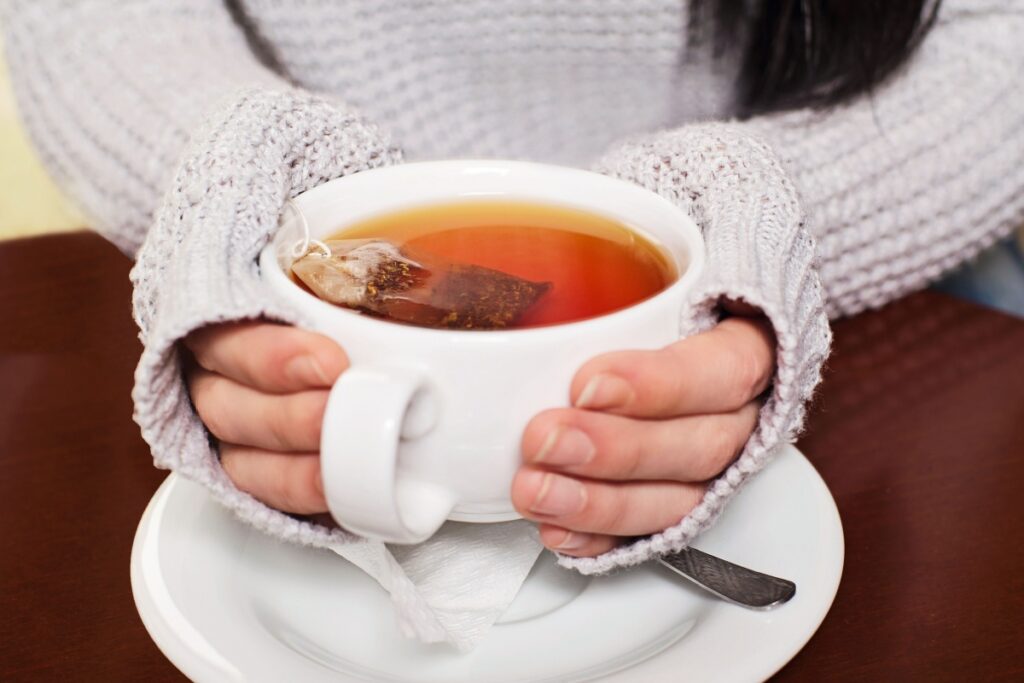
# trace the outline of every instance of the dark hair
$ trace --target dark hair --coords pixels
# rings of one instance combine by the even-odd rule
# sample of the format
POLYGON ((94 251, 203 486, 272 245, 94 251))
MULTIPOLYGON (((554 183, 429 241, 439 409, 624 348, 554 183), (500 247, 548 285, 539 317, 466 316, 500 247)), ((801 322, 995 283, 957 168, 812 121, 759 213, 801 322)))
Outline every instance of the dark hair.
POLYGON ((713 17, 716 45, 722 47, 742 37, 746 42, 737 94, 740 116, 779 110, 804 107, 827 107, 869 91, 897 69, 912 54, 934 22, 940 0, 763 0, 753 3, 748 0, 709 0, 695 0, 697 13, 710 12, 713 17))

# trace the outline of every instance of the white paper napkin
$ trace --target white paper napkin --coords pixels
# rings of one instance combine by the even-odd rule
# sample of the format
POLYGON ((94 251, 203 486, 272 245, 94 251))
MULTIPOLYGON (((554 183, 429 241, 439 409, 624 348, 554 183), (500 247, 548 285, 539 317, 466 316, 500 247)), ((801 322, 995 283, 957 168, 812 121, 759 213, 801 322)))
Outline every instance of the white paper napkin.
POLYGON ((461 651, 469 651, 484 637, 515 597, 542 549, 534 524, 521 520, 490 524, 446 523, 429 541, 413 546, 386 545, 376 541, 340 544, 331 549, 373 577, 391 595, 402 632, 425 642, 448 642, 461 651))

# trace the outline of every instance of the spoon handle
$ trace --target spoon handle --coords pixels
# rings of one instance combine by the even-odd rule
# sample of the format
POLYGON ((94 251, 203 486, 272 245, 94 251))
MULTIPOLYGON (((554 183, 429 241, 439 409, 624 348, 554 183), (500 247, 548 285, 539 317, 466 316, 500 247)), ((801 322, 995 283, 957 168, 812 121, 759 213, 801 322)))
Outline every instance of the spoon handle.
POLYGON ((748 608, 760 610, 770 610, 790 600, 796 593, 796 583, 765 574, 740 566, 693 548, 686 548, 679 552, 661 557, 659 561, 677 573, 726 601, 748 608))

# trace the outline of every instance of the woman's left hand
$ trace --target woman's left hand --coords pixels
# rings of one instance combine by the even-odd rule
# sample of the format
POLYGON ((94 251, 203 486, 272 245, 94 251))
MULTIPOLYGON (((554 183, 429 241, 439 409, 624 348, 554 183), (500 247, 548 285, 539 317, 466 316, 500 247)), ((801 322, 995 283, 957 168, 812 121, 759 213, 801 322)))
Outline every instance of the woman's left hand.
POLYGON ((757 423, 761 396, 772 378, 775 367, 775 341, 770 323, 763 317, 729 317, 708 332, 688 338, 656 351, 629 351, 606 354, 587 362, 574 377, 571 389, 572 408, 554 409, 539 414, 528 424, 521 443, 524 462, 512 485, 512 501, 521 515, 539 523, 541 539, 547 547, 572 556, 593 556, 609 550, 630 537, 649 535, 676 524, 700 502, 708 481, 721 473, 739 455, 757 423))

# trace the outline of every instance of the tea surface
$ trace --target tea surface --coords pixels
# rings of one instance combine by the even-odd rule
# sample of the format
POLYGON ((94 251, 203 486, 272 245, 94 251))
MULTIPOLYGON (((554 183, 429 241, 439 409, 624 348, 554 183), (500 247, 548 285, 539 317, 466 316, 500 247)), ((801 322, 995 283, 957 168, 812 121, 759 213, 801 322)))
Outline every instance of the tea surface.
POLYGON ((352 225, 326 239, 377 239, 389 240, 412 258, 420 255, 455 266, 465 264, 491 269, 533 282, 550 285, 542 296, 511 324, 510 328, 533 327, 579 320, 602 315, 633 305, 662 291, 677 278, 675 266, 663 250, 621 222, 583 211, 551 205, 510 202, 474 201, 421 207, 383 215, 352 225))

